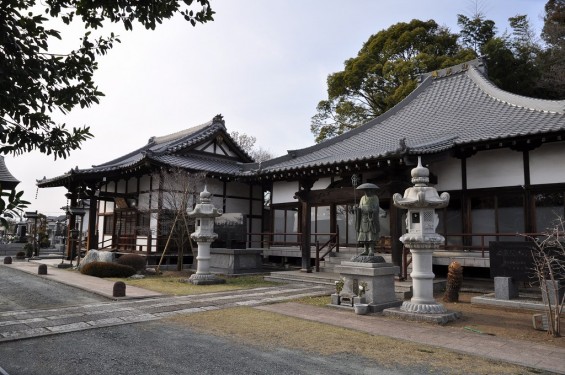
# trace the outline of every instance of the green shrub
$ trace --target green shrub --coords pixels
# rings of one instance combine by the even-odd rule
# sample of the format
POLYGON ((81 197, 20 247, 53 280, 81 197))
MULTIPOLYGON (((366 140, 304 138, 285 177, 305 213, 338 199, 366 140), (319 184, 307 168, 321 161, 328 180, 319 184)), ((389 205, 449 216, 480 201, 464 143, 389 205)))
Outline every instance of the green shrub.
POLYGON ((145 270, 146 266, 146 261, 145 257, 142 256, 137 254, 129 253, 131 254, 126 254, 121 256, 117 259, 117 263, 122 265, 126 265, 131 267, 135 269, 136 271, 140 271, 145 270))
POLYGON ((27 254, 23 251, 20 251, 16 253, 16 259, 25 259, 26 255, 27 254))
POLYGON ((130 266, 120 264, 108 262, 92 262, 87 264, 82 267, 80 273, 88 275, 102 278, 107 277, 127 278, 135 274, 136 270, 130 266))
POLYGON ((26 257, 31 258, 34 254, 34 245, 31 243, 26 243, 23 249, 25 252, 26 257))

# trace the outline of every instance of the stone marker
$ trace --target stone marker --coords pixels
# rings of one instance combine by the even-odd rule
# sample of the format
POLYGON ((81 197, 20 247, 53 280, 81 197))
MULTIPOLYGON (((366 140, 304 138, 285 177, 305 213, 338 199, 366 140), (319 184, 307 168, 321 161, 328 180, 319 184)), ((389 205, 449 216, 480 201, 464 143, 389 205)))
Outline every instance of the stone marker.
POLYGON ((46 264, 42 264, 38 266, 38 274, 41 275, 46 275, 47 273, 47 266, 46 264))
POLYGON ((495 299, 509 300, 518 297, 518 288, 512 277, 494 277, 495 295, 495 299))
POLYGON ((4 258, 3 264, 12 264, 12 258, 9 256, 8 256, 4 258))
POLYGON ((125 297, 126 295, 126 285, 124 282, 120 281, 116 282, 115 281, 113 288, 113 297, 125 297))

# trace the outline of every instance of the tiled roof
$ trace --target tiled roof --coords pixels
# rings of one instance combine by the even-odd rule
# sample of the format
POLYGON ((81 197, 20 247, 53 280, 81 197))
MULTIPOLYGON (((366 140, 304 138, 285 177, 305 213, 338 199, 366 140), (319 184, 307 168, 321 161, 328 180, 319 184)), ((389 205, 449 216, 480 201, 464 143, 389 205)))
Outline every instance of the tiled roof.
POLYGON ((424 154, 441 152, 460 145, 539 134, 565 131, 565 101, 552 101, 529 98, 512 94, 499 89, 487 80, 479 70, 479 60, 427 75, 419 86, 399 104, 382 115, 355 129, 334 138, 304 149, 289 151, 287 155, 264 162, 260 173, 264 174, 298 169, 412 154, 424 154))
POLYGON ((15 188, 19 183, 20 181, 15 178, 10 172, 7 168, 3 156, 0 156, 0 179, 1 183, 0 184, 2 189, 8 191, 6 190, 11 190, 15 188))
POLYGON ((76 169, 55 178, 38 181, 39 187, 60 186, 74 179, 101 176, 107 173, 122 173, 147 163, 167 165, 230 176, 252 176, 268 175, 272 173, 398 157, 410 154, 431 154, 445 151, 465 145, 545 134, 565 132, 565 101, 549 101, 518 96, 498 89, 480 72, 481 62, 477 60, 424 75, 421 84, 400 103, 389 111, 359 127, 339 136, 304 149, 290 151, 286 155, 260 163, 249 163, 241 164, 233 160, 202 155, 197 152, 181 152, 210 138, 220 131, 235 144, 226 131, 223 119, 219 116, 207 123, 176 133, 160 137, 152 137, 145 146, 112 161, 87 169, 76 169))
MULTIPOLYGON (((221 132, 224 138, 229 138, 237 148, 237 145, 226 131, 225 124, 221 116, 217 116, 210 122, 168 135, 159 137, 151 137, 146 145, 136 150, 111 161, 85 169, 74 169, 63 175, 38 181, 38 187, 59 186, 69 180, 81 176, 94 176, 106 173, 125 171, 146 163, 153 163, 174 166, 200 171, 207 171, 211 173, 233 175, 239 174, 241 168, 237 161, 226 158, 201 155, 199 153, 181 152, 208 139, 221 132)), ((245 160, 252 160, 243 150, 239 149, 245 160)))
POLYGON ((232 160, 227 160, 216 158, 212 158, 205 156, 193 155, 187 157, 171 154, 167 155, 151 156, 151 159, 159 163, 173 167, 183 168, 195 171, 204 171, 212 174, 231 175, 239 175, 241 168, 241 164, 232 160))

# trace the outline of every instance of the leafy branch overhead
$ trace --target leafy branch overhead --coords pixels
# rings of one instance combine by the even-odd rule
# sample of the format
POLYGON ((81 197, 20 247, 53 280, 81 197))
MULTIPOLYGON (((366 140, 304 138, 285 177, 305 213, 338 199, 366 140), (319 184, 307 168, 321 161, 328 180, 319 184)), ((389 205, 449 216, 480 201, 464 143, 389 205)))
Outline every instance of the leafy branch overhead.
POLYGON ((92 137, 89 126, 73 127, 57 123, 51 117, 51 113, 59 111, 65 114, 77 107, 84 108, 97 104, 103 95, 94 81, 94 74, 98 67, 97 58, 108 53, 120 40, 112 33, 106 36, 93 37, 90 30, 101 28, 108 23, 121 23, 126 30, 132 30, 135 20, 147 29, 154 29, 159 24, 178 13, 194 26, 198 23, 212 22, 214 13, 210 7, 209 0, 157 0, 149 2, 141 2, 134 0, 109 1, 47 0, 40 2, 33 0, 4 0, 0 9, 0 153, 17 155, 34 150, 56 157, 66 158, 72 150, 80 149, 82 142, 92 137), (56 55, 49 48, 49 42, 61 38, 61 31, 49 28, 47 16, 60 19, 67 25, 78 20, 83 23, 86 30, 75 49, 56 55), (37 11, 45 11, 43 15, 37 11))
POLYGON ((20 219, 23 213, 23 209, 27 208, 29 202, 22 199, 23 191, 17 192, 14 189, 10 191, 3 191, 0 184, 0 212, 3 216, 0 216, 0 225, 8 229, 8 222, 5 218, 14 218, 15 215, 20 219))

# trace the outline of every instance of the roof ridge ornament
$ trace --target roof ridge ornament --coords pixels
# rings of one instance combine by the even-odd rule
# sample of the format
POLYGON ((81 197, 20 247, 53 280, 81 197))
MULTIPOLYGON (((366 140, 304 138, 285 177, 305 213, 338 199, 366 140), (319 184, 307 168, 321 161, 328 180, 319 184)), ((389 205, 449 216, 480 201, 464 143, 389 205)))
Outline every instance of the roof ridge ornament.
POLYGON ((217 123, 223 125, 225 128, 225 121, 223 117, 223 115, 219 114, 215 116, 212 121, 212 124, 216 124, 217 123))

